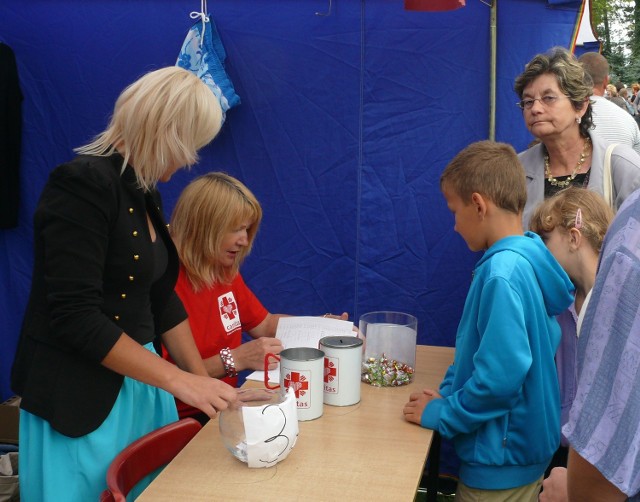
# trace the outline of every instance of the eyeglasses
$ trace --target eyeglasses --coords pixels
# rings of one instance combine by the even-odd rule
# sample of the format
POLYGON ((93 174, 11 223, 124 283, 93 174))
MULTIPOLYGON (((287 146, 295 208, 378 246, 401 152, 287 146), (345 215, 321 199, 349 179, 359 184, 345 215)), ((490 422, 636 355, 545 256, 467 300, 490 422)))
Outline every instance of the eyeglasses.
POLYGON ((521 109, 531 109, 536 101, 540 101, 542 105, 546 107, 550 107, 554 105, 558 99, 562 99, 564 98, 569 99, 568 96, 545 95, 539 98, 530 98, 524 99, 516 103, 521 109))

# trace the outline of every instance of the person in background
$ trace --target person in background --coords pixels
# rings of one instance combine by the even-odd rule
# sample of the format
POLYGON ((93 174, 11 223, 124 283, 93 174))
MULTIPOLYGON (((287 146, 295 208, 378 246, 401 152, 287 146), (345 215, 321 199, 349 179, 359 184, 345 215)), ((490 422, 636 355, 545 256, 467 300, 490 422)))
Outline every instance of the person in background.
POLYGON ((640 101, 638 98, 638 93, 640 90, 640 83, 636 82, 634 82, 631 86, 631 96, 629 97, 629 101, 633 104, 635 109, 636 109, 636 113, 638 110, 638 106, 640 105, 640 101))
POLYGON ((540 502, 599 502, 640 501, 640 386, 637 379, 640 374, 640 327, 638 321, 640 306, 638 287, 640 282, 640 194, 639 189, 631 195, 620 208, 605 236, 595 281, 580 331, 577 362, 578 386, 568 421, 561 430, 570 443, 568 468, 556 467, 544 482, 544 489, 540 497, 540 502))
POLYGON ((440 187, 455 219, 455 229, 464 239, 472 251, 486 251, 475 268, 457 333, 454 364, 450 366, 438 391, 429 389, 412 394, 403 411, 406 420, 437 431, 453 442, 461 463, 456 498, 459 502, 482 500, 500 501, 515 500, 523 502, 537 500, 544 472, 559 444, 560 428, 559 390, 554 357, 560 338, 560 329, 555 317, 572 303, 572 284, 537 234, 523 231, 522 214, 526 199, 524 171, 513 148, 507 144, 483 141, 470 145, 457 155, 445 169, 440 179, 440 187))
POLYGON ((620 97, 619 92, 613 84, 607 84, 607 99, 621 108, 626 111, 626 105, 624 99, 620 97))
MULTIPOLYGON (((526 66, 524 71, 516 78, 515 89, 521 99, 518 104, 521 108, 525 124, 534 137, 540 139, 540 143, 520 153, 519 157, 526 171, 527 199, 523 218, 524 226, 528 228, 531 213, 541 201, 568 186, 586 187, 603 195, 603 169, 608 142, 592 132, 591 101, 592 86, 585 84, 585 69, 565 48, 557 47, 547 53, 536 55, 526 66)), ((616 209, 640 184, 640 156, 627 145, 618 144, 611 155, 611 170, 613 174, 612 190, 616 209)), ((607 103, 632 121, 628 114, 611 103, 607 103)))
MULTIPOLYGON (((622 104, 617 98, 615 103, 611 101, 612 95, 607 99, 604 95, 609 83, 609 66, 605 57, 596 52, 588 52, 581 55, 578 60, 583 67, 586 74, 590 79, 591 91, 592 121, 594 125, 594 134, 612 143, 618 143, 629 146, 640 154, 640 130, 637 123, 626 111, 626 107, 621 111, 620 109, 622 104)), ((616 91, 616 87, 612 85, 612 91, 616 91)), ((619 97, 616 92, 615 98, 619 97)))
MULTIPOLYGON (((283 349, 280 340, 275 338, 278 321, 284 314, 271 314, 261 303, 245 283, 239 269, 251 250, 262 219, 262 209, 254 194, 240 181, 224 173, 212 172, 194 179, 181 193, 172 215, 170 229, 180 257, 181 265, 176 290, 188 313, 190 326, 198 349, 210 376, 220 378, 233 386, 237 385, 237 372, 245 369, 262 370, 266 353, 278 354, 283 349), (242 332, 247 332, 252 339, 242 344, 242 332)), ((204 423, 210 418, 195 407, 178 400, 177 404, 180 417, 192 416, 204 423)), ((174 362, 167 349, 163 347, 163 357, 169 361, 174 362)), ((340 316, 324 315, 345 320, 349 316, 345 312, 340 316)))
MULTIPOLYGON (((600 195, 592 191, 570 186, 540 204, 533 213, 530 225, 531 230, 537 233, 568 275, 576 289, 573 304, 557 316, 562 332, 561 341, 555 356, 560 388, 561 404, 561 427, 568 421, 569 412, 575 396, 577 382, 576 365, 578 334, 577 325, 584 315, 585 308, 595 279, 598 259, 604 236, 613 217, 613 211, 600 195)), ((568 451, 568 441, 561 435, 561 444, 547 470, 547 475, 553 467, 566 466, 568 451)))
MULTIPOLYGON (((237 399, 237 391, 224 382, 209 377, 192 338, 184 309, 173 289, 178 273, 178 258, 163 217, 157 183, 168 181, 179 168, 197 162, 197 150, 211 141, 221 128, 221 109, 215 96, 195 75, 175 66, 148 73, 121 92, 108 128, 87 145, 76 149, 80 156, 55 168, 45 186, 34 215, 34 265, 31 291, 11 374, 13 390, 21 397, 19 475, 22 501, 95 501, 106 486, 106 470, 116 455, 135 439, 178 419, 173 395, 212 417, 237 399), (179 366, 170 364, 155 353, 152 341, 160 336, 179 366)), ((138 483, 132 495, 146 487, 146 483, 138 483)))
POLYGON ((618 93, 619 97, 623 99, 624 101, 624 107, 630 115, 635 116, 636 114, 636 110, 633 106, 629 99, 629 92, 627 88, 622 88, 618 93))

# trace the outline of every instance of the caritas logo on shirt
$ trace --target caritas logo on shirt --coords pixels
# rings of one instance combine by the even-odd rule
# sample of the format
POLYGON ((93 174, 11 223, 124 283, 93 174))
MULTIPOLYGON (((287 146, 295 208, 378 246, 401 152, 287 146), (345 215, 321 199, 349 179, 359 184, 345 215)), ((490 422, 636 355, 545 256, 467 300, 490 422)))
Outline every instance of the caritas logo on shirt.
POLYGON ((227 333, 241 327, 241 325, 238 308, 232 291, 218 297, 218 304, 221 321, 227 333))

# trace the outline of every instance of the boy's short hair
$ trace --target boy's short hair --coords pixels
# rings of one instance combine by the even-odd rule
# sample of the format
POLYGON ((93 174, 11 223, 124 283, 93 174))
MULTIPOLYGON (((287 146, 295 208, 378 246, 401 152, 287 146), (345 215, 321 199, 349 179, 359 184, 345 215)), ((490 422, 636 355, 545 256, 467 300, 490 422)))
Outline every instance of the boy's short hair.
POLYGON ((465 203, 470 203, 472 194, 476 192, 489 199, 498 207, 504 210, 518 214, 523 212, 527 198, 525 176, 525 171, 513 147, 505 143, 490 141, 480 141, 471 144, 456 155, 452 161, 445 168, 440 178, 440 188, 446 185, 457 193, 465 203))

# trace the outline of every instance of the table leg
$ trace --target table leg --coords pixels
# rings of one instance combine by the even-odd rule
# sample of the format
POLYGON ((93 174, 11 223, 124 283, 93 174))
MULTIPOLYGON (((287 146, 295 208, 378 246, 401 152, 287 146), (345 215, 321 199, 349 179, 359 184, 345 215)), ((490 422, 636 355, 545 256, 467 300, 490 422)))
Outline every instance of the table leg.
POLYGON ((426 479, 427 493, 426 502, 436 502, 437 500, 438 485, 441 438, 440 434, 434 430, 433 435, 432 442, 427 460, 428 463, 427 468, 427 481, 426 479))

